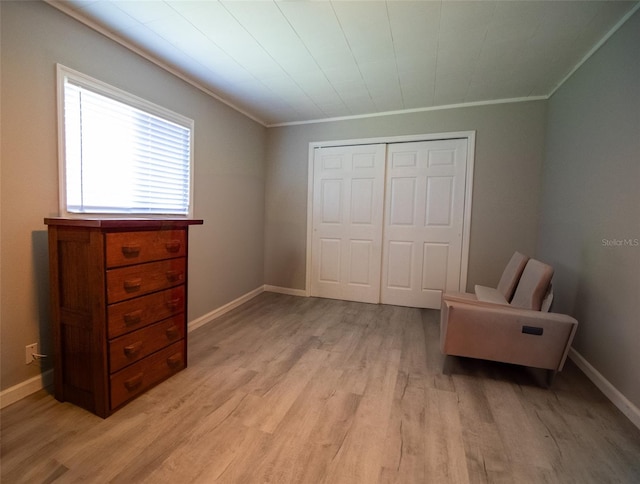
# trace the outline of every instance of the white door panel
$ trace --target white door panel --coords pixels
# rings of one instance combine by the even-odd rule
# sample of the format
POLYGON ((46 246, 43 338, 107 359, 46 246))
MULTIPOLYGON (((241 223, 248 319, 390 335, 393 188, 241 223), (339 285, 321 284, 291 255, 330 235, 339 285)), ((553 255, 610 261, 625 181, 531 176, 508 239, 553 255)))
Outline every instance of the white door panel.
POLYGON ((318 267, 320 268, 318 278, 321 282, 328 283, 339 283, 340 277, 340 263, 341 241, 338 239, 320 238, 319 241, 318 253, 320 262, 318 267))
POLYGON ((349 284, 366 285, 371 284, 371 267, 373 262, 373 243, 369 240, 350 240, 350 251, 348 260, 349 266, 349 271, 347 280, 349 284))
POLYGON ((397 177, 390 180, 389 188, 389 224, 396 226, 413 226, 415 218, 416 192, 416 180, 412 178, 397 177))
POLYGON ((449 226, 452 224, 453 194, 453 187, 454 177, 429 177, 427 180, 426 195, 425 226, 449 226))
POLYGON ((390 241, 388 247, 388 274, 387 283, 388 287, 398 289, 410 289, 411 285, 411 268, 414 263, 414 244, 409 241, 390 241))
POLYGON ((443 290, 459 290, 463 230, 467 141, 463 139, 446 140, 387 145, 387 160, 385 218, 383 245, 381 302, 389 304, 436 308, 440 307, 440 297, 443 290))
POLYGON ((449 244, 443 243, 425 243, 423 246, 423 252, 422 289, 440 289, 442 290, 446 288, 448 262, 449 244))
POLYGON ((361 179, 353 179, 351 183, 351 222, 354 224, 361 224, 370 225, 374 223, 374 207, 373 202, 376 185, 376 180, 372 178, 363 178, 361 179))
POLYGON ((379 303, 381 262, 385 158, 385 144, 315 149, 313 173, 313 221, 310 294, 316 296, 375 303, 379 303))
POLYGON ((340 223, 342 214, 342 180, 328 179, 321 182, 321 215, 320 219, 321 223, 340 223))

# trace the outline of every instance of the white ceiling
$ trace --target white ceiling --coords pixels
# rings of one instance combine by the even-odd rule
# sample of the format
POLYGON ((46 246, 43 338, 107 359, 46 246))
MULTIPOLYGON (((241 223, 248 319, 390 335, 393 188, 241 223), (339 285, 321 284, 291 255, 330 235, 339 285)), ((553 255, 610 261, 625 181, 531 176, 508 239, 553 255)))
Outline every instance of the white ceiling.
POLYGON ((127 43, 198 86, 267 125, 395 111, 428 109, 433 107, 509 99, 548 97, 584 58, 637 6, 638 2, 610 1, 309 1, 69 0, 49 3, 127 43))

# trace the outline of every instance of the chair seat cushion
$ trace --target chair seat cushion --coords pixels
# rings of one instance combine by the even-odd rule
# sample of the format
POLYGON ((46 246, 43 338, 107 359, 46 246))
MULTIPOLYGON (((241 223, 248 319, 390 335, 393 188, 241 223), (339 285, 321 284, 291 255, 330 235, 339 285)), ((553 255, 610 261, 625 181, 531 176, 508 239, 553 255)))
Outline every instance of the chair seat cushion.
POLYGON ((498 289, 480 285, 476 285, 474 290, 478 301, 491 303, 496 304, 507 305, 509 304, 505 297, 498 289))

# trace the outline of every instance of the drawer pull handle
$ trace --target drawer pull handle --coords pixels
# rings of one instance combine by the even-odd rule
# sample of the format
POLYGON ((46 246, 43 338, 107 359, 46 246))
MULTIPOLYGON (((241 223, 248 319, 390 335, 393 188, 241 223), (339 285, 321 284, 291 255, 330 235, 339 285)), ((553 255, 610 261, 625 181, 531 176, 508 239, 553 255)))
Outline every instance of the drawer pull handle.
POLYGON ((127 390, 130 391, 134 391, 141 386, 143 379, 143 375, 144 374, 140 373, 129 379, 124 381, 124 385, 127 390))
POLYGON ((137 244, 132 244, 128 245, 121 246, 121 250, 124 256, 128 258, 133 257, 137 257, 139 254, 141 250, 141 246, 137 244))
POLYGON ((168 366, 172 369, 176 369, 180 367, 182 364, 182 355, 183 354, 179 353, 168 357, 166 361, 168 366))
POLYGON ((141 341, 140 341, 124 347, 123 350, 126 357, 131 358, 137 356, 142 348, 143 344, 141 341))
POLYGON ((166 329, 165 333, 167 338, 170 340, 177 338, 179 334, 178 329, 175 325, 166 329))
POLYGON ((170 300, 166 301, 167 306, 170 311, 175 311, 179 309, 183 300, 180 298, 175 298, 170 300))
POLYGON ((178 240, 174 240, 167 242, 165 246, 167 251, 171 253, 176 253, 180 251, 181 246, 181 242, 178 240))
POLYGON ((130 325, 139 324, 141 321, 143 312, 142 309, 138 309, 140 310, 133 311, 129 313, 124 314, 123 318, 126 325, 130 325))
POLYGON ((183 278, 183 273, 180 271, 171 270, 166 272, 166 277, 169 282, 174 282, 181 281, 183 278))
POLYGON ((136 279, 125 280, 123 284, 125 291, 129 293, 131 292, 135 292, 140 290, 142 283, 142 279, 140 278, 134 278, 136 279))

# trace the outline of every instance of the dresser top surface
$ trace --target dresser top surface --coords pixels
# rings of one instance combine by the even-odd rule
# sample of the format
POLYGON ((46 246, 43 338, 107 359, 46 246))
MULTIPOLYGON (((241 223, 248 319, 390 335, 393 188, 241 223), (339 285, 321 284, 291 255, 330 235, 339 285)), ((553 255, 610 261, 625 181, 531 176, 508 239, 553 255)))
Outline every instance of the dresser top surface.
POLYGON ((109 229, 166 229, 186 227, 190 225, 202 225, 204 220, 200 219, 172 218, 77 218, 52 217, 43 219, 45 224, 51 226, 84 227, 88 228, 109 229))

